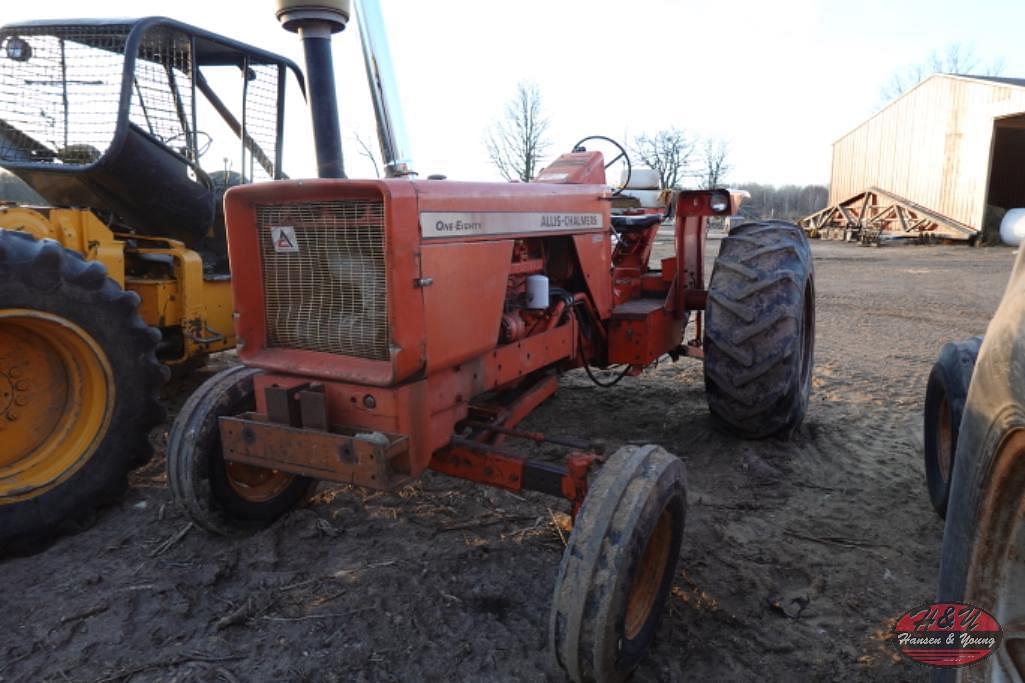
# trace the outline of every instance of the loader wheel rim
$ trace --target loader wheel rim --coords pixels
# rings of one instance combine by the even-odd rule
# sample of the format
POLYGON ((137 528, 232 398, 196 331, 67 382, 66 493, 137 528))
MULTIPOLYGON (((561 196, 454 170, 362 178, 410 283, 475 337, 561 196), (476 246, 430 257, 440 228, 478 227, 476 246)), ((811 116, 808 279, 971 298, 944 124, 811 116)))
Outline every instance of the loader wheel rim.
POLYGON ((671 510, 667 507, 662 513, 651 535, 641 556, 629 594, 624 620, 624 636, 630 640, 635 639, 642 630, 649 619, 658 597, 669 561, 673 538, 673 522, 671 510))
POLYGON ((1021 493, 1025 484, 1025 430, 1018 430, 1007 437, 992 461, 992 471, 980 504, 981 509, 975 549, 972 553, 964 601, 987 608, 1002 626, 1004 635, 994 656, 986 660, 980 680, 1007 681, 1025 680, 1025 591, 1021 590, 1025 575, 1025 505, 1021 493))
POLYGON ((89 461, 107 432, 113 411, 115 395, 114 374, 108 358, 94 338, 82 328, 65 318, 44 311, 25 309, 0 309, 0 391, 0 439, 6 446, 0 450, 0 504, 10 504, 38 496, 67 480, 89 461))
POLYGON ((285 491, 293 481, 293 475, 279 471, 240 463, 226 462, 225 467, 227 474, 227 480, 232 490, 246 501, 260 503, 272 500, 285 491))

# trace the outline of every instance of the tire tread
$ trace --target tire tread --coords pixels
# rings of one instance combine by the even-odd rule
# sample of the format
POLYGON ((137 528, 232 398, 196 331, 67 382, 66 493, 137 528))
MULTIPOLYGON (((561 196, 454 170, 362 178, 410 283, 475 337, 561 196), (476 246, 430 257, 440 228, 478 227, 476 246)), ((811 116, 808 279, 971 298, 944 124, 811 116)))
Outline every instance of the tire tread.
POLYGON ((63 310, 54 311, 88 330, 107 355, 114 373, 115 403, 110 427, 92 456, 82 469, 62 484, 38 497, 0 507, 0 553, 5 547, 14 549, 43 547, 56 536, 76 525, 75 520, 90 517, 97 507, 118 500, 127 487, 128 473, 150 461, 153 451, 148 432, 167 417, 159 396, 168 372, 155 356, 160 332, 146 325, 138 315, 138 296, 119 287, 100 262, 90 261, 50 239, 38 240, 25 233, 0 228, 0 298, 16 307, 63 310))
POLYGON ((800 333, 806 291, 814 292, 814 274, 809 244, 803 232, 792 224, 780 221, 760 221, 737 225, 723 240, 713 270, 706 309, 704 340, 706 393, 712 413, 717 422, 750 438, 788 434, 799 426, 807 406, 810 386, 797 386, 803 361, 800 333))

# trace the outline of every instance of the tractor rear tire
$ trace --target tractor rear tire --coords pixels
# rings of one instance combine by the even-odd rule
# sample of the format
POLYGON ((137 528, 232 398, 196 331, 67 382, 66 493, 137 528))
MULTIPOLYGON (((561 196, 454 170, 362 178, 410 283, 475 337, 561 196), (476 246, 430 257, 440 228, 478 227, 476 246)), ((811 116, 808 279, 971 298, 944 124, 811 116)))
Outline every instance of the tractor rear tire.
POLYGON ((928 489, 932 505, 941 519, 945 518, 961 421, 976 360, 982 341, 981 335, 967 340, 947 343, 942 348, 928 379, 924 410, 923 453, 928 489))
POLYGON ((549 646, 557 664, 572 681, 624 681, 638 664, 654 638, 675 578, 684 528, 686 508, 686 470, 681 460, 657 446, 622 447, 599 469, 578 515, 562 558, 555 590, 550 623, 549 646))
POLYGON ((704 347, 704 371, 707 401, 714 421, 732 433, 755 439, 773 436, 788 436, 801 425, 810 397, 815 335, 814 271, 810 247, 803 231, 795 225, 779 220, 738 225, 723 240, 711 277, 705 314, 704 347))
POLYGON ((31 551, 44 546, 54 535, 83 526, 97 506, 116 501, 127 487, 127 472, 147 462, 153 453, 148 432, 166 417, 158 393, 167 373, 154 354, 161 334, 143 323, 137 312, 139 297, 117 286, 100 263, 88 261, 51 240, 38 241, 25 233, 0 229, 0 444, 0 554, 31 551))
POLYGON ((207 379, 186 401, 171 428, 167 448, 167 469, 169 486, 176 502, 197 525, 212 533, 225 536, 245 535, 263 528, 302 503, 316 486, 317 480, 273 470, 228 462, 223 459, 218 418, 252 410, 256 407, 252 379, 262 371, 237 364, 207 379))

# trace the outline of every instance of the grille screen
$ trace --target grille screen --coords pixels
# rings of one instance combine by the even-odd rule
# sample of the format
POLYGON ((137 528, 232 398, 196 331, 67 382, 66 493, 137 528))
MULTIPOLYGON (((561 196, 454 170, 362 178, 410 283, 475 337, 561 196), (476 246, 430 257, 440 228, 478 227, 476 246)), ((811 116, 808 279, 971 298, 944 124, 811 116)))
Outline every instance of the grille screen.
POLYGON ((261 247, 268 343, 271 347, 290 348, 347 355, 376 360, 389 360, 388 307, 385 262, 384 214, 382 201, 351 200, 266 206, 257 206, 257 220, 261 247), (294 233, 294 251, 290 244, 294 233))

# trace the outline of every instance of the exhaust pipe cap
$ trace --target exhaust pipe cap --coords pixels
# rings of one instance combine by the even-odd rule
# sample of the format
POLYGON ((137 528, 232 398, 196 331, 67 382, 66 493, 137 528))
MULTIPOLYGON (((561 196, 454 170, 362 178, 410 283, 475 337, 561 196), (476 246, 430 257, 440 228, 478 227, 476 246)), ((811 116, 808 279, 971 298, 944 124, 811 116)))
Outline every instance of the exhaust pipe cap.
POLYGON ((297 32, 302 28, 312 23, 325 24, 329 26, 331 33, 336 33, 344 30, 351 15, 351 0, 277 0, 277 7, 276 16, 286 30, 297 32))

